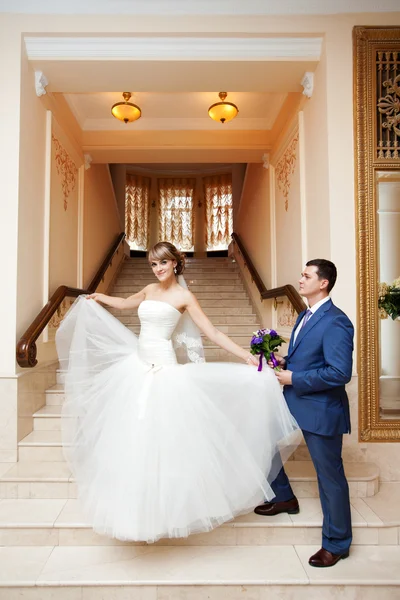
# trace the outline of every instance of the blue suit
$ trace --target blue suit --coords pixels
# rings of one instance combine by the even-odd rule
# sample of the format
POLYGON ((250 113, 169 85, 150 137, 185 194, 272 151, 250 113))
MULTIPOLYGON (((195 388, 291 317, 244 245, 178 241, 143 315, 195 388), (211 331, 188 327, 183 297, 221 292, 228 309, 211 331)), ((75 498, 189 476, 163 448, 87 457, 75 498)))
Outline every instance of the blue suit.
MULTIPOLYGON (((314 313, 306 324, 299 332, 294 343, 294 334, 305 313, 300 314, 292 333, 285 367, 292 372, 292 385, 284 385, 284 395, 290 410, 301 428, 317 473, 318 483, 323 514, 322 547, 335 554, 341 554, 347 551, 352 541, 349 493, 341 456, 343 433, 350 433, 350 419, 348 398, 345 389, 345 384, 351 380, 354 329, 348 317, 329 300, 314 313)), ((295 497, 283 467, 271 487, 276 495, 275 502, 287 501, 295 497)))

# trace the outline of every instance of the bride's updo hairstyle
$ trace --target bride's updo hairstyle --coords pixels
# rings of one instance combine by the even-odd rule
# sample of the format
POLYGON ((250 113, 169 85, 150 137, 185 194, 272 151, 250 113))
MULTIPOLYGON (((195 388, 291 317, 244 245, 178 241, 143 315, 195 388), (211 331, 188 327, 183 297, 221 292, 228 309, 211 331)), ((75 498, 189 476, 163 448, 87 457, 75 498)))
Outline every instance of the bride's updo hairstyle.
POLYGON ((173 244, 169 242, 164 241, 156 243, 149 251, 148 258, 150 263, 153 260, 172 260, 177 262, 176 269, 176 274, 177 276, 182 274, 184 270, 185 266, 186 255, 178 250, 173 244))

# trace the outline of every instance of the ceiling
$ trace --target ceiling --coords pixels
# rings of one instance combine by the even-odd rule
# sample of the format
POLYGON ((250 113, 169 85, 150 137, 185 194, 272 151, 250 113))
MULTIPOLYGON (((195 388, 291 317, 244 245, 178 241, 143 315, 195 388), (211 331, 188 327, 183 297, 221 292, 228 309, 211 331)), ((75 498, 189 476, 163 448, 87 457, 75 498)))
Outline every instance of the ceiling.
POLYGON ((28 59, 33 70, 45 84, 47 96, 67 103, 81 129, 80 141, 84 152, 90 154, 94 162, 121 163, 261 162, 265 153, 270 150, 287 120, 295 115, 302 95, 302 79, 306 73, 313 73, 318 66, 324 41, 322 35, 283 36, 242 34, 233 37, 221 35, 203 36, 157 35, 112 36, 30 35, 24 36, 28 59), (219 101, 218 94, 221 90, 228 93, 228 100, 238 105, 239 111, 237 118, 223 125, 212 121, 208 115, 208 106, 219 101), (122 100, 122 91, 132 92, 131 101, 142 108, 142 119, 126 125, 111 116, 111 105, 122 100))
MULTIPOLYGON (((158 93, 150 92, 133 92, 130 102, 139 105, 142 111, 142 116, 138 121, 126 125, 114 118, 111 114, 112 105, 123 100, 120 92, 105 92, 93 94, 68 94, 64 95, 71 109, 83 130, 124 130, 128 129, 143 130, 204 130, 219 131, 222 125, 210 119, 207 112, 210 105, 220 101, 217 92, 158 93)), ((229 92, 226 100, 236 104, 240 110, 236 119, 225 125, 234 130, 266 130, 271 129, 286 97, 287 93, 249 92, 229 92)))

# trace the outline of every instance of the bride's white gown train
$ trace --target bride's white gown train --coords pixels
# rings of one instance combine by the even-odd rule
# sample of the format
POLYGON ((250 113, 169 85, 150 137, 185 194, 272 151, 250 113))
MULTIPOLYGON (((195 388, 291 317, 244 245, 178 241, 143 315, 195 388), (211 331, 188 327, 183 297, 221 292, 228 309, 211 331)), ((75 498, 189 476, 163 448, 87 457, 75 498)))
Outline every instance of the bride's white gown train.
POLYGON ((141 331, 139 338, 94 301, 80 297, 69 311, 57 334, 57 345, 61 366, 67 370, 62 424, 65 455, 77 482, 80 499, 87 518, 96 532, 125 540, 141 540, 153 542, 163 537, 183 537, 193 533, 208 531, 242 513, 249 512, 256 504, 273 497, 269 483, 275 476, 280 463, 272 460, 279 450, 290 452, 297 441, 298 427, 288 410, 275 374, 267 367, 260 373, 255 367, 233 363, 199 363, 178 365, 171 338, 182 313, 166 302, 146 300, 139 307, 141 331))

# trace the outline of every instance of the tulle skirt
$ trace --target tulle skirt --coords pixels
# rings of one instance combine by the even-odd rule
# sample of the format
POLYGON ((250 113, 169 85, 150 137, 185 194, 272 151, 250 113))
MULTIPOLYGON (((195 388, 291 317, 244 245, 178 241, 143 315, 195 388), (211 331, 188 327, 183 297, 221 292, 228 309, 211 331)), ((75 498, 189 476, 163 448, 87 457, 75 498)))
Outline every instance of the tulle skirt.
POLYGON ((167 364, 151 365, 141 359, 136 336, 96 303, 81 298, 73 305, 57 333, 57 347, 62 368, 66 369, 65 398, 62 415, 63 442, 65 455, 77 482, 79 495, 86 516, 96 532, 120 539, 153 542, 164 537, 185 537, 191 534, 208 531, 240 514, 249 512, 257 503, 274 498, 270 484, 284 461, 293 450, 300 438, 298 426, 289 412, 279 385, 272 370, 266 367, 259 373, 255 367, 235 363, 167 364))

